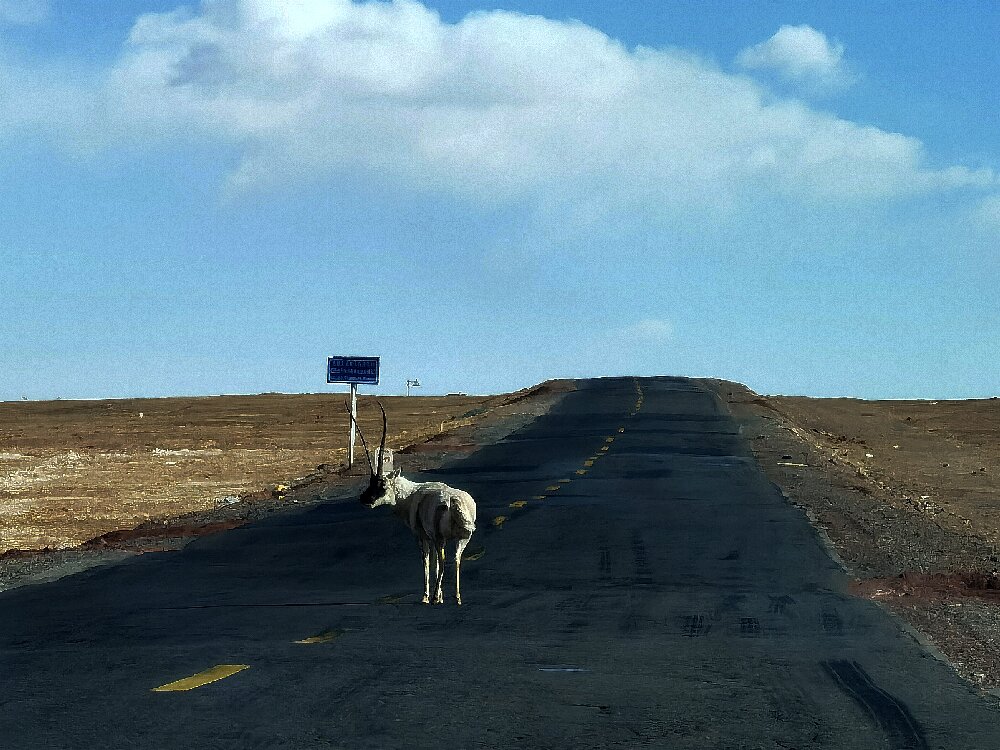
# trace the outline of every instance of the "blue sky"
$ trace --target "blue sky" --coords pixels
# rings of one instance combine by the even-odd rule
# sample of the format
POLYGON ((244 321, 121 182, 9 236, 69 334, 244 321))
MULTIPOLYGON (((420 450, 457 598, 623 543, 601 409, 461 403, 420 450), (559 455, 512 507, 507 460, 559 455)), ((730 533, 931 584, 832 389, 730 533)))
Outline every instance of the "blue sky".
POLYGON ((1000 277, 1000 112, 994 88, 1000 76, 1000 11, 995 3, 634 1, 624 10, 597 0, 515 0, 502 5, 444 1, 357 4, 344 0, 211 0, 203 3, 0 0, 0 351, 0 399, 108 397, 322 390, 326 355, 381 355, 384 393, 402 393, 407 378, 419 377, 426 393, 504 391, 549 378, 614 374, 687 374, 739 379, 760 392, 877 397, 978 397, 1000 394, 1000 320, 995 299, 1000 277))

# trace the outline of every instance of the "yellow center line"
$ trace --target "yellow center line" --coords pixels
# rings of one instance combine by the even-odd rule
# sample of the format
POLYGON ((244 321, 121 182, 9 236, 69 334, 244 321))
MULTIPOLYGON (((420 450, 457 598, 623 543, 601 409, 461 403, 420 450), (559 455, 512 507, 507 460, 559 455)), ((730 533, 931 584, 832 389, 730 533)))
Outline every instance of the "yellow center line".
POLYGON ((544 495, 536 495, 538 496, 533 496, 532 500, 533 499, 536 500, 542 500, 546 499, 546 496, 544 495))
POLYGON ((606 452, 609 450, 609 446, 605 445, 604 447, 603 445, 600 449, 601 452, 606 452))
POLYGON ((152 689, 153 692, 187 691, 226 678, 243 670, 249 668, 249 665, 239 664, 220 664, 202 672, 152 689))
POLYGON ((492 520, 493 525, 499 528, 503 526, 503 524, 509 519, 505 516, 501 515, 496 517, 492 520))
POLYGON ((626 427, 622 426, 618 428, 618 433, 620 433, 620 434, 625 432, 625 428, 626 427))
POLYGON ((588 470, 586 469, 579 469, 574 472, 578 475, 582 475, 581 476, 586 474, 588 470))
POLYGON ((612 436, 605 439, 605 442, 609 444, 613 443, 615 439, 616 438, 612 436))
POLYGON ((313 644, 326 643, 332 641, 347 632, 342 629, 327 629, 315 635, 300 640, 292 641, 296 644, 313 644))
POLYGON ((594 465, 594 460, 592 459, 589 459, 585 460, 583 465, 586 467, 590 467, 594 465))
POLYGON ((562 484, 566 484, 571 482, 573 480, 570 478, 563 478, 558 480, 558 483, 562 484))
POLYGON ((545 488, 547 492, 551 492, 560 490, 561 489, 561 485, 557 484, 556 485, 552 485, 545 488))
POLYGON ((518 500, 510 503, 509 507, 514 508, 522 508, 527 505, 527 501, 522 500, 518 500))

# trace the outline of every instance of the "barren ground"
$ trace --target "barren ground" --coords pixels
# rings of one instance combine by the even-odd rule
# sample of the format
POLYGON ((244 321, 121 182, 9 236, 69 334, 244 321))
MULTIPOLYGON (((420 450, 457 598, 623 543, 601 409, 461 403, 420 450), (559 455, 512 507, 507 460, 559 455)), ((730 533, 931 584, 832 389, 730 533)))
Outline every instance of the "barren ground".
MULTIPOLYGON (((359 439, 354 470, 346 469, 347 419, 344 394, 269 395, 127 400, 0 403, 0 589, 42 580, 147 551, 177 548, 193 536, 231 528, 264 515, 358 492, 367 466, 359 439)), ((546 410, 572 385, 553 380, 535 388, 499 396, 383 397, 389 424, 388 446, 397 451, 397 466, 417 471, 500 438, 546 410)), ((366 437, 377 444, 381 434, 381 416, 372 396, 358 399, 359 422, 366 437)))
POLYGON ((1000 686, 1000 513, 1000 400, 932 401, 873 401, 787 397, 762 397, 739 385, 715 381, 771 479, 811 517, 853 578, 852 592, 878 601, 898 615, 969 680, 994 693, 1000 686))

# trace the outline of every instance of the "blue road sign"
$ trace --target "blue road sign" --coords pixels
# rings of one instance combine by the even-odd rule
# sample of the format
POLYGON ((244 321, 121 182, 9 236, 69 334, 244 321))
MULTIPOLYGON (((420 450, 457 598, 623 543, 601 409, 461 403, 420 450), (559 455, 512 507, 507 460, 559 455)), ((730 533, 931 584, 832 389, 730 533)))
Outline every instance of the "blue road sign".
POLYGON ((346 357, 328 357, 327 378, 327 383, 379 384, 379 357, 346 357))

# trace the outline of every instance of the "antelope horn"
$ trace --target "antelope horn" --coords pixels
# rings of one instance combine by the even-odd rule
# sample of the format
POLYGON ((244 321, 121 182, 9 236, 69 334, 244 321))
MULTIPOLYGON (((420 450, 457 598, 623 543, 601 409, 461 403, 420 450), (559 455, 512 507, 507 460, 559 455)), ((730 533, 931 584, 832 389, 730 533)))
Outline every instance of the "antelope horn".
POLYGON ((365 450, 365 455, 371 469, 372 476, 374 476, 376 472, 374 465, 373 466, 367 444, 360 427, 351 411, 350 405, 345 400, 345 407, 351 420, 358 432, 365 450))
POLYGON ((381 472, 383 465, 383 459, 387 433, 387 419, 384 407, 379 400, 377 402, 382 413, 383 421, 383 433, 378 455, 378 471, 381 472))

